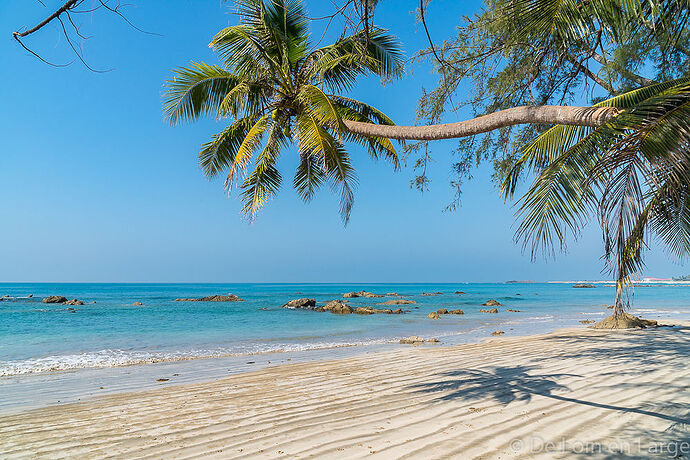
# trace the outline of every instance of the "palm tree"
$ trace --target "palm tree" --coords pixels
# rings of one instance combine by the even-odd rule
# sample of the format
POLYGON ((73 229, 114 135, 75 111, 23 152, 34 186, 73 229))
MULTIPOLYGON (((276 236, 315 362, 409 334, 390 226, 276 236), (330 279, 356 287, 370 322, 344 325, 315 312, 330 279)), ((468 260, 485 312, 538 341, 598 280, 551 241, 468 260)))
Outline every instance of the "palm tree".
POLYGON ((281 151, 293 142, 297 144, 300 159, 292 184, 306 202, 325 181, 340 189, 340 213, 346 223, 350 216, 356 178, 349 154, 344 145, 346 141, 358 143, 366 147, 373 158, 385 157, 397 169, 400 162, 389 138, 351 133, 344 129, 344 120, 392 126, 392 120, 380 111, 362 102, 337 94, 351 90, 358 76, 371 73, 388 79, 400 76, 402 69, 402 53, 397 39, 378 28, 342 37, 330 45, 312 49, 309 39, 308 23, 301 0, 237 0, 240 23, 217 32, 210 44, 222 60, 222 66, 191 62, 191 66, 174 69, 174 77, 166 82, 165 114, 171 125, 198 119, 203 115, 232 119, 227 127, 202 146, 199 156, 200 167, 209 179, 226 173, 225 186, 229 191, 235 184, 240 187, 244 214, 254 220, 257 212, 280 188, 282 177, 276 166, 281 151))
POLYGON ((503 184, 503 191, 508 198, 515 193, 519 178, 526 170, 536 174, 536 178, 519 203, 518 214, 521 220, 516 237, 532 248, 533 255, 542 248, 550 252, 556 247, 563 248, 568 234, 576 235, 591 218, 598 217, 603 231, 606 261, 616 280, 616 295, 614 307, 614 324, 622 325, 630 323, 631 318, 625 315, 625 309, 629 304, 630 283, 644 266, 643 253, 651 236, 655 237, 673 254, 681 258, 690 253, 690 78, 683 78, 641 88, 604 101, 597 105, 624 108, 623 113, 598 128, 563 126, 555 126, 529 144, 503 184))
MULTIPOLYGON (((527 171, 537 177, 519 202, 518 214, 520 222, 516 237, 535 254, 541 250, 552 252, 556 247, 564 248, 567 236, 577 236, 584 225, 593 218, 598 218, 602 228, 607 269, 616 278, 616 294, 612 321, 606 322, 613 327, 640 326, 639 321, 624 312, 630 301, 632 282, 644 266, 643 254, 651 238, 658 240, 673 254, 681 258, 690 253, 690 78, 685 77, 660 83, 643 82, 646 86, 611 97, 592 108, 616 108, 619 112, 599 126, 555 126, 528 144, 501 186, 506 197, 513 197, 520 178, 527 171)), ((639 33, 645 40, 657 40, 667 47, 678 47, 679 40, 687 33, 685 25, 690 17, 686 2, 653 2, 645 0, 593 0, 589 2, 545 0, 515 0, 513 13, 527 39, 529 34, 552 34, 575 42, 598 34, 599 40, 624 41, 639 33)))

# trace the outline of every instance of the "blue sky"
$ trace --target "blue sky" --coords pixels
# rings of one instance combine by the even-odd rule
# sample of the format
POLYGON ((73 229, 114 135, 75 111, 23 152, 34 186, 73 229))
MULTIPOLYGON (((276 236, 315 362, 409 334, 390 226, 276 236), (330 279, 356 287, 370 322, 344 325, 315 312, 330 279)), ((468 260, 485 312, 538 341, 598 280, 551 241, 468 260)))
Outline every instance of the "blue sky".
MULTIPOLYGON (((351 152, 359 180, 351 222, 344 228, 338 214, 338 197, 325 187, 311 204, 303 204, 289 184, 296 164, 296 150, 285 150, 280 165, 285 180, 281 191, 251 226, 240 216, 237 195, 227 196, 220 181, 208 182, 199 171, 196 155, 199 146, 224 124, 210 119, 191 125, 169 127, 161 115, 162 84, 172 69, 193 60, 218 63, 207 44, 216 31, 236 21, 229 13, 231 3, 218 0, 148 0, 126 10, 128 17, 141 28, 163 35, 153 36, 134 31, 115 16, 101 12, 79 16, 82 32, 93 37, 79 44, 89 64, 98 69, 115 68, 109 73, 92 73, 77 63, 63 69, 47 66, 25 52, 11 38, 11 31, 35 24, 62 1, 48 0, 46 9, 37 1, 0 2, 0 79, 0 194, 4 203, 0 226, 0 281, 207 282, 446 282, 601 278, 601 237, 596 224, 554 260, 533 262, 513 241, 514 221, 510 203, 504 204, 490 178, 490 165, 479 168, 464 189, 462 207, 454 213, 442 212, 452 195, 448 185, 454 140, 434 144, 435 163, 431 166, 432 190, 423 194, 409 188, 410 166, 395 173, 386 162, 373 163, 362 149, 353 146, 351 152)), ((415 105, 423 87, 432 88, 434 79, 427 64, 412 66, 402 80, 383 86, 375 79, 362 79, 352 95, 384 110, 399 124, 413 124, 415 105)), ((382 0, 376 21, 400 37, 409 56, 425 45, 425 36, 414 21, 415 1, 382 0)), ((436 41, 451 35, 462 14, 477 12, 481 2, 433 1, 427 17, 436 41)), ((26 42, 54 62, 66 62, 74 58, 54 23, 26 42)), ((685 274, 685 269, 656 249, 649 254, 647 274, 655 277, 685 274)), ((330 2, 306 1, 310 16, 320 16, 331 11, 330 2)), ((449 114, 447 122, 467 118, 467 113, 449 114)), ((339 31, 334 25, 330 37, 339 31)))

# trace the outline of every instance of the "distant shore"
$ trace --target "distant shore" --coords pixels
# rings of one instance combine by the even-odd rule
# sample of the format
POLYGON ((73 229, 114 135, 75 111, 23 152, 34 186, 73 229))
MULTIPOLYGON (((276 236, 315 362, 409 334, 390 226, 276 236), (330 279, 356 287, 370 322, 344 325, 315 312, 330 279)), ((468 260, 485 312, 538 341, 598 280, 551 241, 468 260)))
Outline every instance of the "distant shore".
MULTIPOLYGON (((412 346, 329 361, 281 365, 198 384, 172 385, 164 380, 158 389, 100 397, 89 401, 34 410, 0 418, 0 450, 8 457, 139 457, 298 458, 310 456, 348 458, 372 457, 477 458, 517 457, 526 458, 589 458, 588 446, 593 449, 618 449, 630 456, 646 456, 661 444, 671 449, 687 438, 685 429, 690 409, 690 367, 690 322, 675 322, 679 327, 606 333, 578 327, 536 336, 492 338, 482 343, 448 347, 412 346)), ((599 451, 601 458, 617 452, 599 451)))

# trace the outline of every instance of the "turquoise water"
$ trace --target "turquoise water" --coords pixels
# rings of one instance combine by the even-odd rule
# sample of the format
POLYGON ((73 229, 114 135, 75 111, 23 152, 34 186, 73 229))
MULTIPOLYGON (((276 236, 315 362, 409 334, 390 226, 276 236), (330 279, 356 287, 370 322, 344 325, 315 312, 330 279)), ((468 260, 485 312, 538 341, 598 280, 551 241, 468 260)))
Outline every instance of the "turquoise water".
MULTIPOLYGON (((103 367, 198 358, 394 342, 408 335, 437 337, 447 344, 477 341, 500 329, 508 335, 550 331, 565 326, 579 325, 582 319, 601 319, 607 312, 604 305, 612 303, 614 288, 601 286, 593 289, 573 289, 570 284, 542 283, 518 284, 224 284, 20 284, 0 284, 0 296, 7 294, 14 298, 0 302, 0 376, 92 367, 103 367), (308 297, 323 301, 341 298, 343 293, 362 289, 381 294, 395 292, 408 296, 418 304, 401 307, 410 311, 402 315, 338 315, 280 308, 289 299, 308 297), (203 296, 234 293, 247 300, 243 302, 175 302, 174 298, 203 296), (62 305, 40 303, 48 294, 83 300, 86 304, 71 312, 62 305), (447 315, 433 322, 425 317, 438 308, 460 308, 466 312, 463 316, 447 315), (498 314, 478 313, 482 302, 494 298, 504 305, 498 314), (443 292, 439 296, 421 296, 422 292, 443 292), (455 290, 465 291, 467 295, 455 295, 455 290), (521 310, 517 313, 506 312, 507 308, 521 310), (132 302, 142 302, 144 306, 132 306, 132 302), (32 293, 33 299, 20 298, 32 293)), ((690 285, 636 288, 633 312, 649 318, 686 318, 690 312, 690 285)), ((389 298, 358 299, 350 300, 352 306, 375 305, 389 298)))

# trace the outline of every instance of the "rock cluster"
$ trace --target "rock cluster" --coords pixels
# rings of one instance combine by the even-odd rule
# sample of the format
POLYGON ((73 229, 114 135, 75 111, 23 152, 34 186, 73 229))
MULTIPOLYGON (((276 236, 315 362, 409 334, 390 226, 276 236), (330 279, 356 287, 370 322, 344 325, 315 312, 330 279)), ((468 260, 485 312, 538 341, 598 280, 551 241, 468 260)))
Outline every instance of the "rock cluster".
POLYGON ((401 299, 391 299, 393 300, 389 300, 379 304, 382 305, 403 305, 414 304, 417 302, 413 300, 401 299))
POLYGON ((580 320, 579 322, 582 324, 590 324, 595 323, 595 321, 593 320, 586 319, 588 320, 580 320))
POLYGON ((440 319, 440 315, 436 312, 432 312, 426 317, 433 320, 440 319))
POLYGON ((506 332, 502 331, 498 330, 499 331, 495 331, 490 334, 494 336, 499 336, 504 334, 506 332))
POLYGON ((429 293, 424 292, 420 295, 425 296, 433 296, 442 295, 442 293, 441 292, 437 292, 429 293))
POLYGON ((240 298, 236 295, 232 294, 227 295, 215 295, 199 298, 179 298, 174 301, 199 301, 220 302, 226 302, 241 301, 245 300, 240 298))
POLYGON ((435 338, 425 339, 418 336, 409 336, 411 337, 404 338, 400 340, 400 344, 422 345, 425 343, 437 343, 440 341, 439 340, 435 338))
POLYGON ((72 299, 62 303, 64 304, 62 305, 84 305, 84 302, 80 300, 76 299, 72 299))
POLYGON ((329 311, 334 314, 351 314, 354 310, 347 303, 340 300, 333 300, 329 302, 324 306, 317 308, 316 311, 329 311))
POLYGON ((463 315, 464 311, 460 309, 449 310, 445 308, 440 308, 435 312, 439 315, 453 314, 458 315, 463 315))
POLYGON ((479 312, 488 313, 498 313, 498 309, 497 308, 493 308, 491 309, 480 309, 479 312))
POLYGON ((373 294, 373 293, 362 290, 363 291, 354 292, 350 292, 343 294, 343 298, 356 298, 360 297, 371 298, 377 298, 384 297, 384 295, 380 294, 373 294))
POLYGON ((402 309, 398 309, 394 310, 390 309, 375 309, 371 307, 357 307, 353 313, 358 314, 368 315, 373 314, 401 314, 403 313, 402 309))
POLYGON ((596 286, 592 284, 584 283, 575 283, 577 284, 573 285, 573 288, 595 288, 596 286))
POLYGON ((507 309, 506 311, 511 312, 522 312, 519 310, 511 309, 507 309))

